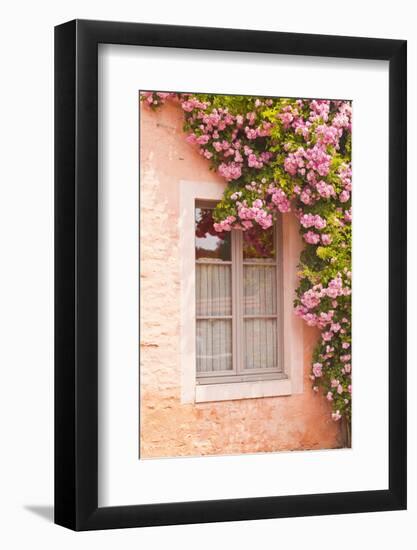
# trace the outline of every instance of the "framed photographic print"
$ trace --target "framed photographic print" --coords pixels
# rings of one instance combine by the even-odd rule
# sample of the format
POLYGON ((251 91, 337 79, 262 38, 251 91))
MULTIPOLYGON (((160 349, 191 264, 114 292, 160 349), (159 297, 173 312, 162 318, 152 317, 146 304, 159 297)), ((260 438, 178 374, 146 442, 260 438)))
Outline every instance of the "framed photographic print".
POLYGON ((55 29, 56 350, 55 373, 55 522, 70 529, 83 530, 393 510, 406 508, 406 41, 76 20, 55 29))

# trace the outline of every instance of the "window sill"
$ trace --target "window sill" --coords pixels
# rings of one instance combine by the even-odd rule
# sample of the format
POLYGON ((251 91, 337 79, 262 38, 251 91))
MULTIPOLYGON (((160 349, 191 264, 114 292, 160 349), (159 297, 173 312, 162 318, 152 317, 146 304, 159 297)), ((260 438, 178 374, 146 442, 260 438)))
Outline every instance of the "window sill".
POLYGON ((216 384, 196 385, 195 390, 195 403, 215 401, 237 400, 244 399, 268 397, 291 395, 291 381, 288 379, 278 379, 274 380, 270 380, 243 382, 224 383, 216 384))

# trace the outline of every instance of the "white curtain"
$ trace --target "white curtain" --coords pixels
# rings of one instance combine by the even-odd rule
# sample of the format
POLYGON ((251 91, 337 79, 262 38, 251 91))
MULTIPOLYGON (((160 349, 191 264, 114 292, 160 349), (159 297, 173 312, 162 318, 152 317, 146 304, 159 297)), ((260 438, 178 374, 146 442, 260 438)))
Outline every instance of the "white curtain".
POLYGON ((224 265, 220 264, 205 264, 199 263, 196 267, 196 301, 197 317, 204 316, 217 317, 232 315, 231 278, 231 264, 224 265))
POLYGON ((196 288, 197 332, 196 336, 197 344, 197 372, 210 372, 232 370, 232 319, 220 319, 223 317, 232 315, 231 279, 231 265, 205 264, 199 263, 196 267, 196 288), (207 317, 202 319, 197 317, 207 317))
POLYGON ((252 317, 244 319, 245 360, 244 365, 245 369, 277 368, 277 317, 266 317, 277 315, 277 297, 276 266, 262 265, 244 265, 244 315, 252 317))
MULTIPOLYGON (((232 297, 231 264, 219 264, 209 263, 200 263, 196 264, 197 354, 197 372, 211 372, 232 370, 232 297)), ((277 347, 277 296, 276 265, 243 265, 243 328, 241 341, 236 343, 244 348, 244 369, 259 369, 278 368, 277 347)))
POLYGON ((273 368, 277 367, 277 319, 245 319, 244 323, 245 359, 245 369, 273 368))
POLYGON ((277 308, 276 301, 276 266, 254 265, 244 265, 244 315, 276 315, 277 308))
POLYGON ((232 369, 232 324, 231 320, 197 320, 197 372, 212 372, 232 369))

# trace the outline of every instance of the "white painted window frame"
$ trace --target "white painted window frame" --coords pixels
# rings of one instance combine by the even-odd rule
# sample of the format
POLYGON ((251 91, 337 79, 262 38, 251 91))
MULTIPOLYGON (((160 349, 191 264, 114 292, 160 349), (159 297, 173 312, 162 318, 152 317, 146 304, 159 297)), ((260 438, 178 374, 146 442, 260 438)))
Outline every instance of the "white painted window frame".
POLYGON ((303 392, 303 364, 304 354, 302 321, 294 315, 292 305, 295 287, 297 283, 296 270, 301 246, 296 221, 288 214, 282 226, 282 301, 283 323, 281 324, 283 333, 283 372, 285 377, 259 380, 248 379, 239 381, 204 384, 201 379, 197 385, 196 368, 196 344, 195 237, 194 229, 196 201, 217 201, 221 199, 225 187, 224 183, 181 180, 179 184, 180 198, 179 233, 181 307, 180 337, 181 361, 181 402, 186 403, 229 400, 289 395, 303 392))

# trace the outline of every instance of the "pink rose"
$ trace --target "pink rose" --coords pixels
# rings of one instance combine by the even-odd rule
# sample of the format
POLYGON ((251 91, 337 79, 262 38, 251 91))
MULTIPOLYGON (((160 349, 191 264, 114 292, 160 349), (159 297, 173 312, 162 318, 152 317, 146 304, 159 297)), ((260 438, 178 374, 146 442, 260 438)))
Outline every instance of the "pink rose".
POLYGON ((316 377, 321 377, 322 375, 322 364, 318 363, 314 363, 312 369, 315 376, 316 377))
POLYGON ((198 144, 202 145, 207 144, 210 138, 209 135, 205 134, 198 137, 196 141, 197 141, 198 144))
POLYGON ((318 243, 320 240, 320 236, 317 234, 311 231, 309 231, 303 235, 305 241, 309 244, 318 244, 318 243))
POLYGON ((331 416, 334 421, 336 421, 340 420, 341 416, 340 412, 338 409, 335 413, 334 411, 331 416))
POLYGON ((348 191, 344 190, 340 193, 339 198, 340 202, 342 202, 343 203, 348 201, 350 197, 350 195, 348 191))

